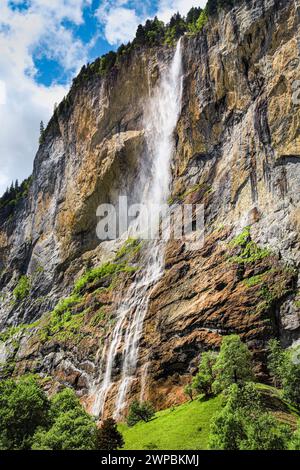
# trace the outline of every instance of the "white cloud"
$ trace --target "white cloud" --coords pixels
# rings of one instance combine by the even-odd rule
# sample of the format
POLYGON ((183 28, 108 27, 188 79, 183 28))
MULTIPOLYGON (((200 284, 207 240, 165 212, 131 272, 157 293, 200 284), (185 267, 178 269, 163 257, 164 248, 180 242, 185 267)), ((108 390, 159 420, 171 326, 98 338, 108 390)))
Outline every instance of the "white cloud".
POLYGON ((105 36, 109 43, 115 45, 115 44, 126 43, 132 39, 135 33, 140 20, 137 16, 134 10, 119 7, 109 13, 107 17, 105 28, 105 36))
POLYGON ((5 104, 6 102, 6 86, 5 82, 4 82, 0 80, 0 106, 5 104))
POLYGON ((172 15, 178 11, 185 16, 192 7, 200 7, 204 8, 208 0, 160 0, 158 6, 157 16, 164 22, 168 22, 172 15))
POLYGON ((134 1, 122 0, 106 0, 101 2, 96 14, 99 21, 104 27, 104 35, 107 41, 113 45, 118 45, 132 40, 135 35, 137 27, 139 23, 144 23, 147 18, 157 16, 166 23, 170 20, 171 16, 178 11, 184 16, 193 7, 199 6, 204 7, 208 0, 160 0, 157 6, 157 10, 154 12, 150 1, 146 0, 142 2, 139 0, 134 1))
POLYGON ((27 9, 18 9, 12 10, 11 6, 23 3, 19 0, 11 1, 5 0, 0 0, 0 104, 0 158, 0 194, 13 179, 22 179, 30 174, 32 167, 32 162, 38 145, 39 129, 40 120, 48 121, 53 111, 54 104, 60 101, 67 91, 67 87, 54 84, 48 88, 36 82, 37 71, 34 64, 33 57, 34 51, 38 49, 49 58, 58 61, 71 77, 88 59, 88 46, 73 37, 72 32, 63 25, 63 19, 78 25, 83 22, 82 12, 85 5, 90 4, 91 0, 29 0, 27 9))
POLYGON ((138 14, 136 9, 128 8, 126 6, 129 2, 122 0, 106 0, 101 2, 96 14, 97 18, 104 28, 104 35, 107 41, 112 45, 117 45, 129 42, 134 36, 141 19, 138 14))

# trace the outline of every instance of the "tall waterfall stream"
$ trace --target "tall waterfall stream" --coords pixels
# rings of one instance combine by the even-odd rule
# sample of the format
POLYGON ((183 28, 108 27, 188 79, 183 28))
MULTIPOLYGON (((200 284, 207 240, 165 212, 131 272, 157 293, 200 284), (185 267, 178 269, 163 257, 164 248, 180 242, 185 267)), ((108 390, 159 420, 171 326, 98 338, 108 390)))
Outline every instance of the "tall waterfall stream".
MULTIPOLYGON (((117 385, 117 395, 114 414, 116 418, 120 417, 125 406, 127 394, 134 379, 137 367, 139 351, 139 344, 152 290, 162 275, 163 271, 165 248, 165 241, 161 239, 155 239, 146 244, 144 256, 146 260, 145 266, 137 273, 135 280, 118 306, 116 317, 116 323, 109 337, 108 342, 102 354, 101 374, 100 381, 95 387, 96 398, 93 407, 93 413, 98 416, 103 414, 105 404, 109 391, 113 385, 117 385), (114 383, 113 370, 116 358, 120 351, 121 344, 123 346, 121 364, 121 377, 117 384, 114 383)), ((174 151, 174 143, 173 134, 176 127, 181 110, 183 78, 182 71, 182 61, 181 40, 179 40, 174 56, 170 65, 162 71, 161 79, 145 106, 144 124, 148 156, 152 166, 150 179, 145 187, 140 202, 152 211, 155 206, 166 204, 169 194, 171 178, 171 162, 174 151)), ((143 393, 146 377, 140 377, 142 394, 143 393)), ((147 363, 141 370, 147 373, 147 363)))

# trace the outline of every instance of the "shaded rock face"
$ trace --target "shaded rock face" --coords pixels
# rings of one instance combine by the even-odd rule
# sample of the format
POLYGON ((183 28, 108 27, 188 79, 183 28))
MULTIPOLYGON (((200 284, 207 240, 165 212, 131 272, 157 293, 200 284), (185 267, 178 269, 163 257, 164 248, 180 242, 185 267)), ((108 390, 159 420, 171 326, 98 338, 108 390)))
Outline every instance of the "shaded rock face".
MULTIPOLYGON (((138 368, 130 396, 140 395, 140 390, 160 408, 183 400, 183 386, 195 371, 202 351, 219 348, 223 335, 238 333, 250 346, 256 360, 256 373, 266 381, 265 348, 269 338, 278 336, 287 347, 300 338, 300 316, 298 292, 299 250, 300 113, 295 94, 295 81, 299 79, 300 11, 295 1, 253 0, 241 4, 229 12, 222 12, 196 36, 185 36, 182 43, 184 68, 183 105, 175 136, 176 149, 172 169, 171 205, 196 203, 204 205, 206 234, 203 249, 190 252, 183 242, 171 241, 167 244, 164 274, 152 293, 141 340, 138 368)), ((93 384, 100 375, 104 345, 109 341, 117 306, 130 285, 141 262, 142 253, 135 250, 115 259, 120 243, 100 243, 96 236, 96 208, 100 203, 115 202, 118 195, 126 192, 134 198, 133 190, 146 154, 143 123, 144 106, 159 77, 159 68, 169 63, 174 50, 162 47, 158 49, 141 50, 124 59, 105 79, 95 76, 72 90, 67 107, 53 117, 35 160, 32 184, 28 198, 19 204, 12 219, 0 219, 0 286, 1 290, 0 321, 4 332, 10 325, 35 324, 3 336, 0 351, 3 376, 33 371, 49 377, 52 389, 68 384, 75 388, 89 407, 96 393, 93 384), (68 326, 65 334, 49 325, 51 312, 59 300, 71 292, 75 281, 88 269, 110 260, 134 269, 121 269, 102 284, 94 281, 87 285, 69 310, 72 317, 80 320, 76 327, 68 326), (31 293, 17 302, 13 293, 21 275, 28 275, 31 293)), ((121 351, 114 368, 114 377, 117 382, 122 370, 121 351)), ((114 406, 111 395, 108 411, 114 406)))

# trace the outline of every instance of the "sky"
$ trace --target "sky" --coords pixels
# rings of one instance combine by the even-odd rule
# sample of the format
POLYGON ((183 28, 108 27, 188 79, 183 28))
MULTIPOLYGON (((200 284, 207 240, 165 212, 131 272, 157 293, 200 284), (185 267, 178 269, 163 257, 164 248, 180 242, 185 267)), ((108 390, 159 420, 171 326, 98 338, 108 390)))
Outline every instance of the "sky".
POLYGON ((134 37, 138 24, 156 15, 166 23, 177 10, 184 15, 193 6, 205 6, 207 0, 128 0, 0 0, 0 195, 16 178, 20 182, 31 174, 33 161, 38 145, 40 121, 44 120, 45 126, 52 115, 54 107, 67 93, 73 78, 84 64, 130 40, 134 37))

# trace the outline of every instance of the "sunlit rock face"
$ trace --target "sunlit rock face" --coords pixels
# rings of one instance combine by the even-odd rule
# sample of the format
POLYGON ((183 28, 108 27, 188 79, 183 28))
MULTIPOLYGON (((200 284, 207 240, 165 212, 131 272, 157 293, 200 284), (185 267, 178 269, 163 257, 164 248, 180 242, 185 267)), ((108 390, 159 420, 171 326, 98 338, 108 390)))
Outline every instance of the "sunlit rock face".
MULTIPOLYGON (((219 347, 223 335, 237 332, 249 344, 256 360, 256 374, 266 381, 265 348, 269 337, 279 337, 286 347, 300 339, 300 316, 298 287, 299 251, 300 112, 296 81, 300 80, 299 45, 300 12, 295 1, 255 0, 241 3, 229 12, 221 12, 196 36, 186 36, 182 39, 183 81, 182 108, 174 134, 174 150, 169 205, 174 206, 186 203, 204 204, 206 233, 204 247, 192 252, 182 241, 169 241, 165 249, 165 264, 162 275, 152 290, 140 340, 137 368, 127 399, 142 395, 163 407, 183 400, 183 386, 195 371, 202 351, 219 347)), ((73 386, 91 411, 97 394, 96 383, 101 373, 119 305, 134 282, 139 268, 145 264, 145 248, 125 250, 120 258, 115 255, 124 242, 99 243, 96 234, 96 210, 99 204, 116 201, 120 194, 127 194, 134 203, 138 178, 151 164, 146 149, 144 117, 148 100, 174 55, 174 48, 161 47, 156 49, 142 49, 128 56, 105 78, 95 75, 73 88, 64 106, 59 108, 51 122, 35 160, 32 183, 28 198, 19 204, 12 218, 0 213, 0 323, 4 332, 11 325, 35 324, 6 335, 0 345, 2 376, 32 371, 47 375, 49 391, 67 384, 73 386), (122 269, 86 285, 77 300, 67 309, 76 325, 49 327, 51 313, 58 301, 72 293, 74 284, 87 270, 108 261, 122 265, 122 269), (16 303, 13 292, 22 274, 30 280, 30 294, 16 303)), ((113 365, 113 383, 104 412, 109 414, 114 408, 123 362, 121 343, 113 365)))

